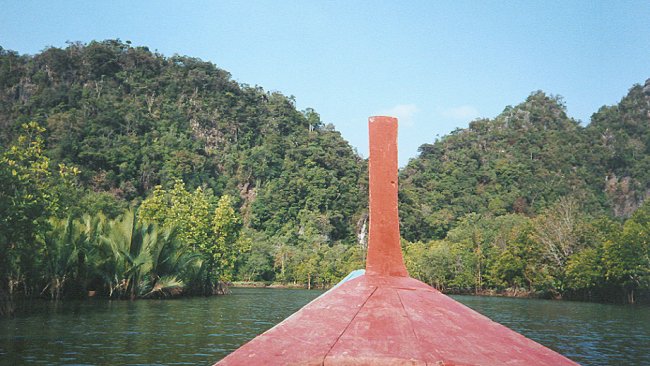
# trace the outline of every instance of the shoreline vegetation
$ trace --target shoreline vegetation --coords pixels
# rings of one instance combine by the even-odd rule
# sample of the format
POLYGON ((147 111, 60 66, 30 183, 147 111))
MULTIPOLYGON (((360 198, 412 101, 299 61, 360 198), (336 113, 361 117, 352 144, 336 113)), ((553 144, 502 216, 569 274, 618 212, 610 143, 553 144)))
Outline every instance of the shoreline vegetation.
MULTIPOLYGON (((590 302, 620 304, 624 302, 618 301, 612 301, 612 299, 597 299, 593 297, 583 296, 572 297, 570 296, 563 297, 547 292, 537 292, 522 288, 509 288, 499 290, 495 289, 469 290, 460 290, 440 291, 446 295, 462 295, 484 297, 499 297, 514 298, 539 299, 561 301, 569 301, 590 302)), ((257 281, 235 281, 228 284, 228 288, 255 288, 278 289, 294 289, 317 290, 322 290, 327 291, 334 286, 323 286, 308 288, 307 284, 293 283, 284 283, 257 281)), ((638 303, 642 305, 650 305, 650 296, 645 296, 638 300, 638 303)))
MULTIPOLYGON (((365 262, 368 226, 367 199, 367 162, 314 109, 296 110, 294 98, 234 81, 228 72, 196 58, 176 55, 168 57, 117 39, 48 48, 33 56, 0 48, 0 314, 11 314, 14 298, 85 298, 88 294, 115 299, 214 295, 222 292, 219 284, 237 281, 304 284, 308 288, 328 288, 365 262)), ((643 85, 634 85, 617 105, 600 107, 586 126, 568 116, 562 98, 537 91, 517 106, 508 106, 495 119, 478 119, 419 149, 420 154, 400 170, 399 187, 400 226, 405 263, 411 276, 447 293, 526 293, 541 297, 629 303, 648 302, 650 293, 650 79, 643 85)))

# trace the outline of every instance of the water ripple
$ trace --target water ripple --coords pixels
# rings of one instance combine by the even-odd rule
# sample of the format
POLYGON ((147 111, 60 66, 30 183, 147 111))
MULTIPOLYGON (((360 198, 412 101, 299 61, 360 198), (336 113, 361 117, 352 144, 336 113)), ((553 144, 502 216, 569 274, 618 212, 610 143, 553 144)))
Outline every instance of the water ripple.
MULTIPOLYGON (((175 301, 102 301, 98 299, 80 302, 69 301, 55 305, 49 302, 35 302, 22 314, 10 319, 0 319, 0 365, 17 365, 46 364, 102 365, 107 364, 140 365, 211 365, 258 334, 268 329, 319 295, 319 291, 271 289, 234 289, 232 296, 186 299, 175 301)), ((456 299, 497 321, 585 365, 650 365, 650 308, 583 303, 461 296, 456 299)))

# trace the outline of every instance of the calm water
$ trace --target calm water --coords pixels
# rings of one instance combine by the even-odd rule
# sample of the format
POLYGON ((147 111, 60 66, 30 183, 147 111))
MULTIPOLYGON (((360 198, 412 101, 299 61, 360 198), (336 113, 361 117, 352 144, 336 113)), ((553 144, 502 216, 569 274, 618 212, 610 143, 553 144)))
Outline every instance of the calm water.
MULTIPOLYGON (((30 305, 24 314, 11 319, 0 319, 0 365, 48 364, 55 365, 105 365, 109 364, 130 365, 210 365, 259 333, 269 328, 320 294, 318 291, 273 289, 234 289, 231 296, 163 301, 92 301, 59 303, 40 302, 30 305)), ((456 299, 494 319, 586 365, 650 365, 650 307, 637 307, 554 301, 458 296, 456 299)))
POLYGON ((498 322, 526 336, 555 350, 584 365, 650 365, 650 306, 634 306, 558 301, 489 297, 452 296, 457 300, 498 322))

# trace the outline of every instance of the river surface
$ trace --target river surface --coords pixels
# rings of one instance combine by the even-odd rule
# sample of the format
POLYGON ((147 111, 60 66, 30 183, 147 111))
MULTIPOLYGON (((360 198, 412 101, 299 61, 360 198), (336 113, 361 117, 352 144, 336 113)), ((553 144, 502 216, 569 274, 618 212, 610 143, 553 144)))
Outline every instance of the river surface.
MULTIPOLYGON (((234 289, 231 296, 169 300, 110 301, 95 299, 87 301, 55 303, 40 301, 25 305, 22 313, 13 318, 0 319, 0 365, 210 365, 234 350, 243 343, 271 327, 322 293, 318 291, 279 289, 234 289)), ((453 296, 459 301, 493 319, 585 365, 650 365, 650 307, 487 297, 453 296)))

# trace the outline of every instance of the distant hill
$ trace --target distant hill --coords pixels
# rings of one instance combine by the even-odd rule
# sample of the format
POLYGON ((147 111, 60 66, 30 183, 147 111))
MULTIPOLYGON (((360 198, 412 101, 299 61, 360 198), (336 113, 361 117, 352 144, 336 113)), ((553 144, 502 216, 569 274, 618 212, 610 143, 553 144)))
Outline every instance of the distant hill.
POLYGON ((583 211, 593 215, 605 213, 617 217, 629 217, 650 194, 650 78, 644 86, 634 85, 618 105, 602 108, 592 116, 592 122, 585 127, 568 117, 561 98, 540 91, 533 93, 522 103, 514 107, 508 107, 495 119, 479 119, 471 122, 468 128, 455 130, 449 135, 419 148, 420 154, 402 170, 400 178, 400 210, 403 236, 410 241, 443 238, 463 215, 473 212, 498 216, 510 213, 518 213, 530 216, 537 214, 563 196, 572 196, 581 203, 583 211))
POLYGON ((304 229, 305 223, 314 223, 315 229, 327 242, 355 242, 357 221, 366 209, 365 163, 331 125, 324 124, 314 110, 298 111, 292 99, 281 94, 234 82, 229 73, 208 62, 185 56, 166 57, 143 47, 134 47, 117 39, 85 44, 73 43, 64 48, 48 48, 31 57, 0 48, 0 147, 9 145, 17 135, 22 123, 34 120, 46 128, 47 153, 53 161, 80 167, 80 184, 85 191, 80 203, 81 210, 119 212, 126 206, 139 203, 156 185, 171 186, 175 179, 183 179, 190 189, 200 186, 211 188, 218 195, 229 193, 240 199, 238 203, 248 226, 271 236, 304 229))
MULTIPOLYGON (((18 134, 21 123, 34 120, 47 128, 47 153, 53 161, 76 166, 81 170, 79 182, 85 193, 79 202, 80 210, 118 213, 128 205, 137 205, 157 185, 170 186, 179 178, 191 189, 200 186, 211 188, 218 196, 226 192, 238 198, 238 205, 248 228, 288 241, 307 232, 320 238, 316 242, 354 244, 365 226, 367 198, 366 163, 331 125, 324 124, 314 110, 297 111, 291 97, 235 82, 227 71, 195 58, 175 55, 168 57, 116 40, 71 44, 64 48, 48 48, 32 57, 0 48, 0 147, 8 146, 18 134)), ((508 107, 495 119, 479 119, 434 142, 420 146, 420 154, 400 172, 400 205, 403 237, 410 241, 444 238, 462 216, 474 212, 498 216, 513 212, 533 217, 565 195, 576 198, 588 214, 627 217, 650 195, 650 80, 643 85, 634 85, 618 105, 601 107, 587 127, 568 117, 561 98, 537 90, 518 106, 508 107)))
MULTIPOLYGON (((48 287, 53 298, 85 294, 91 287, 110 297, 121 283, 135 283, 116 297, 145 296, 155 285, 184 288, 191 293, 212 293, 218 280, 266 281, 326 287, 364 265, 367 224, 367 164, 331 125, 324 124, 314 110, 297 111, 291 97, 234 82, 229 73, 210 63, 186 56, 164 56, 115 39, 46 49, 32 57, 0 48, 0 315, 10 313, 12 288, 21 288, 24 296, 38 296, 48 287), (158 228, 148 224, 158 216, 158 225, 177 226, 179 238, 157 236, 158 228), (147 281, 136 280, 142 273, 126 268, 137 260, 147 270, 147 281), (156 239, 157 246, 140 246, 134 232, 156 239), (154 264, 154 249, 166 247, 164 258, 154 264), (140 208, 141 217, 127 207, 140 208)), ((618 105, 600 108, 585 127, 568 117, 561 98, 537 91, 516 107, 507 107, 495 119, 479 119, 420 149, 420 155, 402 169, 399 195, 405 260, 411 274, 443 290, 466 292, 499 291, 543 296, 626 301, 648 298, 650 204, 641 205, 650 195, 650 79, 643 85, 634 85, 618 105)))

